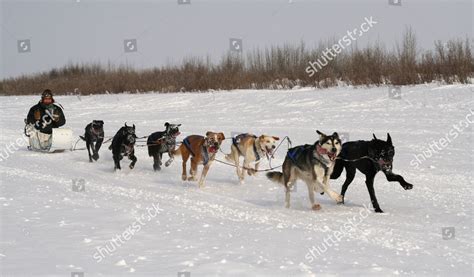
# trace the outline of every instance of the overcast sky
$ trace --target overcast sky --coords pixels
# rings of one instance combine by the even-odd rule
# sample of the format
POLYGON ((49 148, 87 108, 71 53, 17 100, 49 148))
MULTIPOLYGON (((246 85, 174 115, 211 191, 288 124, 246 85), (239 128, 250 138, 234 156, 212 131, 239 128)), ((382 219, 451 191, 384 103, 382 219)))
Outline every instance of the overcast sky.
POLYGON ((364 22, 364 18, 372 16, 377 23, 370 30, 357 40, 358 46, 379 40, 391 49, 400 38, 406 26, 411 26, 417 35, 420 49, 432 48, 435 40, 445 40, 453 38, 473 38, 473 0, 401 0, 401 6, 389 5, 389 0, 219 0, 181 0, 192 2, 188 5, 178 5, 178 0, 118 1, 76 0, 36 1, 0 0, 0 66, 0 79, 43 71, 70 63, 97 62, 117 64, 130 64, 137 68, 146 68, 179 62, 184 57, 210 55, 215 61, 229 50, 229 38, 241 38, 244 53, 251 48, 303 41, 310 45, 329 38, 338 39, 364 22), (124 39, 136 39, 136 51, 125 53, 124 39), (25 41, 19 48, 19 40, 29 40, 29 44, 25 41))

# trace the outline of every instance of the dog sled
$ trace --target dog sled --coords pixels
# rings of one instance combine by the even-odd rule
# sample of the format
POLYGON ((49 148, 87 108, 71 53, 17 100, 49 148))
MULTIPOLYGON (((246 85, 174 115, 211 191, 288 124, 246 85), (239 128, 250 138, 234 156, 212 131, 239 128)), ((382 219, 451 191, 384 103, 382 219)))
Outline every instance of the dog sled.
POLYGON ((52 128, 52 134, 48 134, 42 133, 34 128, 33 124, 27 124, 25 127, 25 134, 29 139, 29 144, 28 149, 32 151, 51 153, 63 152, 67 150, 69 151, 72 150, 73 130, 66 128, 52 128))

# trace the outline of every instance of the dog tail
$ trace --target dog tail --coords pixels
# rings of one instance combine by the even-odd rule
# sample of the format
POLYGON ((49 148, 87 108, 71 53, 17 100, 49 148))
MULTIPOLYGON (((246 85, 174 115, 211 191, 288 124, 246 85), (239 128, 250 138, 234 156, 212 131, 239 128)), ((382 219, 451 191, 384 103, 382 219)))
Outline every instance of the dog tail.
POLYGON ((231 154, 225 154, 225 159, 230 162, 234 162, 234 161, 231 156, 231 154))
POLYGON ((79 136, 81 140, 82 139, 84 141, 86 141, 85 137, 83 136, 79 136))
POLYGON ((227 154, 225 154, 225 159, 229 162, 235 163, 236 161, 234 159, 233 155, 235 152, 239 152, 240 155, 239 149, 235 147, 237 146, 234 144, 232 144, 231 147, 231 153, 227 154))
POLYGON ((266 174, 267 178, 272 181, 278 183, 282 184, 284 183, 283 174, 282 172, 272 171, 267 173, 266 174))

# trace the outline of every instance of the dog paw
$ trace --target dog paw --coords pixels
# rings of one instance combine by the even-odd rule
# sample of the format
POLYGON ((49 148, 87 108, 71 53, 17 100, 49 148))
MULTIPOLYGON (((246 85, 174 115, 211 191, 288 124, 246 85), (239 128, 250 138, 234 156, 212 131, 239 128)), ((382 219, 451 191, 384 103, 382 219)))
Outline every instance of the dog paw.
POLYGON ((316 211, 321 209, 321 205, 319 204, 315 204, 312 206, 312 210, 316 211))
POLYGON ((134 165, 130 164, 129 167, 131 169, 135 168, 134 167, 134 165))
POLYGON ((248 169, 247 172, 249 176, 255 175, 256 174, 256 170, 254 169, 248 169))
POLYGON ((383 210, 382 210, 379 208, 375 208, 375 212, 378 213, 384 213, 383 210))
POLYGON ((338 195, 335 199, 337 204, 340 204, 344 202, 344 199, 342 195, 338 195))
POLYGON ((94 153, 92 157, 96 162, 99 158, 99 154, 97 153, 96 153, 95 154, 94 153))
POLYGON ((344 200, 344 196, 342 196, 342 201, 341 202, 337 202, 338 205, 342 205, 345 204, 344 200))
POLYGON ((407 183, 402 187, 406 190, 410 190, 414 187, 412 186, 414 185, 407 183))
POLYGON ((187 180, 187 176, 186 175, 182 175, 182 181, 186 181, 187 180))

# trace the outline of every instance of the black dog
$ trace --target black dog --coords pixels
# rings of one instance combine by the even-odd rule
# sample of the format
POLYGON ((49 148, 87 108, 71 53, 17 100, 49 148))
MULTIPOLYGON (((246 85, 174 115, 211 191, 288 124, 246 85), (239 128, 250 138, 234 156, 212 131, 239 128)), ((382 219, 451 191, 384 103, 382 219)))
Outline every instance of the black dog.
POLYGON ((153 157, 154 161, 153 167, 155 171, 161 170, 162 160, 163 153, 168 153, 169 159, 165 164, 165 166, 169 166, 174 159, 173 152, 176 146, 176 137, 180 134, 179 127, 182 124, 171 124, 167 122, 163 125, 166 127, 165 131, 152 133, 152 134, 148 136, 147 142, 148 148, 148 153, 150 157, 153 157))
POLYGON ((104 132, 103 128, 104 122, 101 120, 94 120, 86 126, 84 136, 80 136, 86 143, 86 145, 88 152, 90 162, 97 161, 99 158, 99 151, 103 142, 104 138, 104 132), (92 155, 90 154, 92 149, 92 155))
POLYGON ((115 165, 114 170, 121 170, 120 164, 120 160, 122 160, 124 156, 128 156, 128 158, 132 161, 129 166, 131 170, 133 169, 137 160, 136 156, 134 154, 134 147, 137 137, 135 134, 135 124, 131 127, 125 123, 125 126, 121 127, 113 138, 111 146, 110 145, 109 150, 112 150, 115 165))
POLYGON ((374 188, 374 179, 376 174, 381 170, 384 174, 389 182, 397 181, 405 190, 409 190, 413 188, 412 184, 406 182, 403 177, 392 172, 392 164, 395 151, 390 135, 387 133, 387 141, 379 140, 373 135, 374 139, 370 141, 357 141, 347 142, 343 144, 341 153, 338 158, 330 179, 337 179, 341 174, 344 168, 346 169, 346 179, 342 187, 341 194, 343 198, 349 185, 354 179, 357 169, 366 176, 366 183, 372 204, 376 212, 383 213, 376 198, 374 188))

